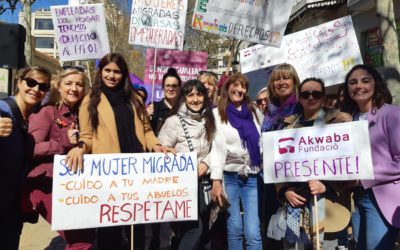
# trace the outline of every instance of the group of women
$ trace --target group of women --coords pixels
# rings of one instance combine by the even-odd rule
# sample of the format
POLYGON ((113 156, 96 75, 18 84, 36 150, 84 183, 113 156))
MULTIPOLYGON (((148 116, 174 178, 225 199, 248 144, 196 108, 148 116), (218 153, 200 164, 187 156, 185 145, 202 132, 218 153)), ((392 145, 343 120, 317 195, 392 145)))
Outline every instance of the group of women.
MULTIPOLYGON (((200 184, 206 179, 212 182, 211 199, 225 212, 227 245, 228 249, 263 249, 263 221, 267 221, 278 206, 286 217, 286 229, 276 240, 283 240, 283 249, 305 249, 316 246, 316 234, 321 240, 320 247, 333 250, 337 245, 337 233, 349 225, 350 211, 348 189, 354 190, 355 211, 352 216, 352 225, 358 249, 393 249, 400 223, 398 182, 400 184, 400 144, 397 139, 400 133, 395 127, 400 119, 399 107, 390 104, 392 100, 389 90, 376 70, 366 65, 357 65, 347 74, 343 87, 342 110, 323 109, 325 87, 322 79, 310 78, 300 81, 294 68, 288 64, 279 65, 273 70, 267 89, 261 90, 257 99, 260 109, 255 106, 249 96, 249 82, 243 74, 230 75, 221 88, 217 99, 217 78, 212 72, 201 72, 198 79, 182 83, 175 69, 171 69, 164 75, 162 85, 165 97, 162 101, 145 107, 142 93, 130 83, 127 63, 121 55, 111 53, 102 58, 93 84, 89 90, 87 76, 78 68, 63 69, 52 82, 52 74, 43 67, 32 67, 21 70, 18 76, 16 96, 0 101, 0 152, 3 164, 2 201, 0 219, 5 230, 0 237, 6 249, 18 249, 19 236, 27 214, 37 212, 51 224, 52 176, 53 154, 65 154, 68 167, 72 170, 82 169, 83 154, 164 152, 169 153, 195 151, 198 157, 199 201, 199 220, 172 224, 177 249, 197 249, 204 246, 206 232, 215 220, 209 221, 209 207, 200 184), (351 182, 334 182, 313 180, 306 183, 282 183, 275 186, 262 184, 262 147, 260 143, 261 132, 345 122, 353 120, 368 120, 375 180, 351 182), (318 203, 322 220, 329 215, 328 210, 332 203, 340 203, 348 213, 341 226, 331 230, 329 226, 312 231, 315 219, 309 209, 314 202, 318 203), (40 103, 50 90, 48 102, 41 108, 40 103)), ((127 247, 122 237, 130 238, 130 227, 119 226, 94 229, 59 231, 66 242, 66 249, 92 249, 97 238, 97 249, 123 249, 127 247)), ((153 237, 149 248, 160 248, 160 226, 156 224, 152 226, 153 237)), ((135 230, 135 247, 144 249, 142 230, 135 230)), ((223 249, 218 240, 212 243, 215 249, 223 249)), ((265 248, 276 249, 266 240, 265 248)))

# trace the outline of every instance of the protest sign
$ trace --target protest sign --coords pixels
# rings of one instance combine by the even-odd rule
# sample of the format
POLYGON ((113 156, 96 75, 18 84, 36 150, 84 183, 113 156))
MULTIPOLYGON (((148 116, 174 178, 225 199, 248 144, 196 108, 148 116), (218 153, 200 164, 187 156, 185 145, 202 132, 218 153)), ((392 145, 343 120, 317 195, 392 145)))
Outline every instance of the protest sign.
POLYGON ((367 179, 374 179, 367 120, 328 125, 318 127, 310 127, 262 133, 263 141, 264 183, 292 182, 299 182, 311 180, 344 180, 367 179))
POLYGON ((352 21, 351 16, 346 16, 299 32, 293 33, 284 37, 280 48, 269 47, 262 45, 258 45, 247 48, 240 51, 241 73, 245 73, 275 65, 282 63, 288 63, 294 66, 299 76, 300 80, 310 77, 322 78, 325 82, 325 86, 329 86, 342 83, 348 70, 354 65, 363 63, 358 44, 352 21))
POLYGON ((182 50, 183 48, 185 26, 187 7, 187 0, 133 0, 131 14, 129 40, 129 44, 140 45, 148 47, 172 49, 177 49, 182 50))
POLYGON ((194 12, 192 20, 192 28, 195 29, 251 42, 269 45, 279 47, 288 21, 293 4, 293 0, 223 0, 196 0, 194 12))
POLYGON ((105 19, 103 4, 87 4, 83 5, 77 5, 51 6, 51 10, 57 44, 61 61, 66 61, 96 59, 101 58, 110 51, 105 19))
MULTIPOLYGON (((158 49, 156 58, 155 79, 155 89, 154 100, 160 100, 163 96, 163 92, 161 87, 163 75, 167 72, 168 68, 172 67, 176 69, 183 83, 187 81, 192 79, 196 79, 199 72, 207 69, 208 59, 208 55, 206 52, 188 51, 184 51, 168 50, 158 49)), ((154 64, 153 65, 154 57, 154 49, 148 48, 146 50, 146 63, 144 80, 146 88, 151 88, 151 84, 153 80, 154 64)), ((149 95, 149 101, 151 98, 149 95)))
POLYGON ((196 153, 178 153, 175 157, 171 154, 167 157, 160 153, 138 153, 136 154, 97 154, 84 156, 84 171, 75 174, 66 167, 64 160, 66 156, 58 155, 54 157, 52 210, 52 230, 60 230, 101 227, 145 223, 193 220, 198 220, 197 181, 197 160, 196 153))

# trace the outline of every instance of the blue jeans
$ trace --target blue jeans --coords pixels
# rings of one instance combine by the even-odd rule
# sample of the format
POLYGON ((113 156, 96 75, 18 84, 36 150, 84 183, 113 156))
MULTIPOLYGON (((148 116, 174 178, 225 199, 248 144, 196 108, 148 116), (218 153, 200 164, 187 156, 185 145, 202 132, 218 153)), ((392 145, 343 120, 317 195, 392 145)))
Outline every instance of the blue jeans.
POLYGON ((375 199, 372 189, 362 190, 361 188, 355 191, 354 197, 356 209, 352 216, 353 231, 356 242, 356 250, 383 250, 394 249, 394 244, 398 233, 398 229, 390 225, 385 219, 381 213, 375 199))
POLYGON ((260 230, 260 223, 259 210, 262 181, 259 175, 250 175, 245 181, 235 172, 224 172, 224 176, 225 188, 229 201, 231 205, 228 209, 227 226, 228 248, 231 250, 243 250, 243 231, 246 241, 246 250, 262 250, 262 242, 260 230), (242 219, 240 208, 240 202, 241 202, 244 214, 242 219))

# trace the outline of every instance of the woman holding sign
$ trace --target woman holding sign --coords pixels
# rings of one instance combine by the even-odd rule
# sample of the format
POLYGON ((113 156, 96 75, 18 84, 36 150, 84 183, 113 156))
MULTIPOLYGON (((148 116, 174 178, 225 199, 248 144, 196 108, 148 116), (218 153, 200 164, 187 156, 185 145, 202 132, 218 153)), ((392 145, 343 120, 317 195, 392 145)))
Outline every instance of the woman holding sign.
POLYGON ((262 184, 260 173, 262 166, 262 160, 260 152, 260 121, 262 115, 258 108, 253 105, 248 95, 249 82, 245 76, 241 74, 235 74, 228 77, 222 88, 218 108, 214 109, 213 112, 216 122, 216 134, 212 144, 211 155, 211 179, 213 180, 212 193, 212 199, 222 205, 222 180, 224 180, 224 187, 229 201, 231 205, 228 209, 227 225, 228 243, 229 250, 243 249, 243 235, 244 233, 246 249, 251 250, 262 249, 262 243, 260 229, 259 207, 262 184), (244 214, 242 218, 240 206, 242 205, 244 214))
MULTIPOLYGON (((37 114, 33 114, 30 118, 30 122, 29 133, 33 138, 35 142, 34 153, 34 166, 28 175, 26 184, 32 204, 36 211, 51 224, 52 217, 52 189, 53 167, 53 159, 55 154, 65 154, 78 143, 77 116, 78 109, 83 97, 89 86, 87 77, 81 68, 71 68, 63 70, 53 82, 53 87, 49 97, 48 105, 42 108, 37 114)), ((65 249, 92 249, 95 238, 95 229, 85 229, 83 230, 77 230, 59 231, 59 233, 67 243, 65 249)))
POLYGON ((158 138, 162 144, 170 147, 174 147, 178 152, 188 152, 190 151, 197 152, 199 185, 199 217, 198 221, 181 222, 177 225, 179 246, 178 248, 183 250, 190 249, 198 249, 204 227, 208 227, 208 223, 206 213, 207 211, 204 194, 201 188, 200 182, 202 178, 206 178, 206 174, 209 173, 211 142, 215 132, 215 123, 211 108, 210 101, 207 94, 207 90, 201 82, 197 80, 190 80, 184 84, 178 97, 176 105, 172 109, 169 116, 161 128, 158 138))
POLYGON ((39 66, 24 68, 19 71, 17 77, 17 95, 0 100, 0 145, 1 175, 2 179, 0 183, 1 196, 0 209, 0 221, 1 227, 0 240, 2 249, 17 250, 19 245, 19 239, 23 224, 21 216, 20 199, 21 182, 25 177, 32 147, 27 143, 28 118, 31 114, 35 106, 40 105, 40 103, 50 88, 51 72, 45 68, 39 66))
MULTIPOLYGON (((140 94, 133 87, 130 81, 128 66, 121 54, 111 53, 104 56, 99 63, 99 69, 97 73, 90 93, 83 99, 79 114, 80 134, 80 140, 77 147, 73 149, 67 154, 66 161, 70 169, 75 170, 83 167, 83 153, 89 153, 97 154, 106 153, 138 153, 152 150, 156 152, 167 152, 167 149, 160 145, 151 128, 148 119, 140 94)), ((99 250, 120 249, 125 249, 122 240, 123 225, 114 227, 106 227, 97 229, 97 241, 99 250)), ((138 236, 139 240, 134 241, 143 243, 144 237, 138 236)), ((125 232, 130 232, 129 227, 125 227, 125 232)), ((137 246, 143 249, 144 246, 137 246)))
MULTIPOLYGON (((316 180, 312 180, 307 183, 298 182, 277 184, 278 198, 285 206, 287 228, 284 237, 284 249, 300 249, 302 245, 313 244, 315 250, 317 245, 315 230, 315 226, 319 225, 318 229, 320 241, 324 249, 335 249, 337 245, 336 237, 335 233, 340 231, 346 227, 350 220, 350 208, 345 206, 350 204, 350 200, 349 193, 345 192, 343 182, 324 182, 316 180), (316 224, 316 217, 312 210, 313 206, 318 207, 318 216, 319 220, 316 224), (329 241, 324 240, 324 232, 332 233, 329 241), (317 195, 318 200, 316 205, 312 198, 317 195), (321 224, 323 219, 325 227, 321 224), (326 213, 330 217, 325 217, 326 213)), ((352 121, 351 115, 336 110, 323 108, 325 96, 325 88, 324 83, 321 79, 313 78, 307 78, 299 85, 299 104, 302 106, 299 112, 284 119, 285 128, 295 128, 315 126, 321 126, 332 123, 352 121)), ((268 231, 276 230, 273 224, 268 227, 268 231)))
POLYGON ((361 180, 361 186, 354 196, 355 200, 356 210, 352 218, 354 234, 357 242, 357 249, 369 250, 371 249, 380 250, 393 249, 394 245, 400 226, 400 142, 400 130, 397 125, 400 124, 400 107, 389 104, 392 102, 392 97, 385 83, 379 73, 372 67, 365 65, 355 65, 346 76, 344 86, 344 109, 353 114, 354 120, 367 120, 369 124, 369 134, 371 146, 372 159, 374 168, 374 180, 361 180))

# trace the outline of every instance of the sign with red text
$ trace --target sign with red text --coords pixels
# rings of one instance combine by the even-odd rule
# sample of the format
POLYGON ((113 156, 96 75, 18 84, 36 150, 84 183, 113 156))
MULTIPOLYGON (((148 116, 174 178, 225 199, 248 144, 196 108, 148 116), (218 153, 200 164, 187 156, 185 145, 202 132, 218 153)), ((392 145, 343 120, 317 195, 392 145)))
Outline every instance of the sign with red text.
POLYGON ((283 63, 288 63, 294 66, 299 76, 300 80, 311 77, 320 78, 324 80, 326 87, 344 82, 345 75, 354 65, 363 63, 356 35, 350 15, 320 25, 285 36, 284 37, 280 48, 269 47, 262 45, 257 45, 244 49, 240 51, 240 60, 242 73, 246 73, 283 63))
POLYGON ((262 133, 263 141, 264 182, 269 183, 292 182, 301 182, 311 180, 341 180, 374 179, 367 120, 366 121, 351 122, 328 125, 317 127, 310 127, 262 133))
MULTIPOLYGON (((207 69, 208 59, 208 55, 206 52, 190 51, 182 51, 162 49, 158 49, 157 52, 155 74, 155 93, 154 99, 155 101, 159 100, 163 98, 163 93, 161 85, 163 76, 167 72, 168 68, 175 68, 183 83, 187 81, 192 79, 196 79, 199 72, 207 69)), ((154 74, 154 49, 148 48, 146 50, 146 62, 144 80, 146 88, 148 87, 150 89, 149 93, 151 94, 151 88, 153 80, 154 74)), ((151 100, 151 96, 149 95, 149 100, 151 100)))
POLYGON ((279 47, 281 43, 289 18, 293 4, 292 0, 201 0, 196 0, 194 12, 192 20, 192 28, 195 29, 250 42, 257 43, 279 47))
POLYGON ((167 157, 160 153, 138 153, 136 154, 97 154, 84 156, 84 172, 79 171, 75 174, 66 167, 64 160, 66 156, 58 155, 54 157, 52 208, 52 230, 62 230, 148 223, 194 220, 198 219, 198 198, 197 158, 196 153, 178 153, 175 157, 171 154, 167 157))
POLYGON ((51 10, 55 33, 55 38, 57 42, 60 59, 62 61, 68 61, 94 59, 98 59, 110 52, 110 51, 103 4, 85 4, 83 5, 75 5, 51 6, 51 10))
POLYGON ((129 44, 140 45, 148 47, 183 50, 184 36, 187 7, 187 0, 132 0, 132 5, 129 38, 129 44))

